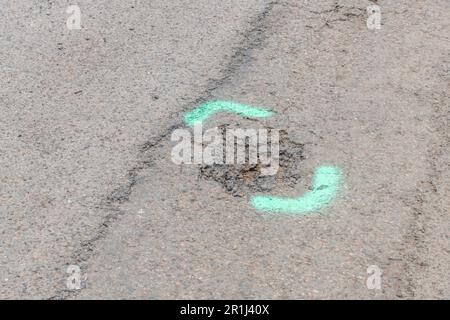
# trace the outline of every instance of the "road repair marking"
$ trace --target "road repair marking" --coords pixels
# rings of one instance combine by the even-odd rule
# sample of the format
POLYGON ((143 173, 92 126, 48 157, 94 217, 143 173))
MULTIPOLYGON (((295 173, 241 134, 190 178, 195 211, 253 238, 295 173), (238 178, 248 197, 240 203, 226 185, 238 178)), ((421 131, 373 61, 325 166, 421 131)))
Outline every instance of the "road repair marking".
POLYGON ((274 114, 272 111, 257 107, 253 107, 246 105, 238 103, 227 101, 212 101, 204 103, 195 109, 187 113, 184 118, 187 125, 191 127, 201 123, 208 118, 214 114, 218 112, 229 112, 238 114, 245 117, 254 118, 263 118, 272 116, 274 114))
MULTIPOLYGON (((270 196, 256 196, 251 199, 251 204, 256 210, 273 213, 277 212, 280 213, 305 214, 320 210, 329 204, 337 195, 342 179, 342 172, 339 168, 331 166, 320 166, 314 173, 312 190, 307 192, 299 198, 276 197, 270 196)), ((184 120, 188 126, 193 127, 202 123, 211 116, 218 112, 230 112, 238 114, 245 117, 254 118, 264 118, 272 116, 275 112, 257 107, 253 107, 235 102, 223 101, 210 101, 199 106, 195 109, 185 114, 184 120)))
POLYGON ((302 196, 298 198, 292 198, 265 196, 256 196, 251 199, 251 203, 258 211, 275 212, 281 212, 299 214, 309 213, 314 211, 318 211, 329 204, 336 196, 342 180, 342 173, 340 169, 332 166, 322 166, 315 170, 313 181, 313 186, 312 190, 307 192, 302 196))

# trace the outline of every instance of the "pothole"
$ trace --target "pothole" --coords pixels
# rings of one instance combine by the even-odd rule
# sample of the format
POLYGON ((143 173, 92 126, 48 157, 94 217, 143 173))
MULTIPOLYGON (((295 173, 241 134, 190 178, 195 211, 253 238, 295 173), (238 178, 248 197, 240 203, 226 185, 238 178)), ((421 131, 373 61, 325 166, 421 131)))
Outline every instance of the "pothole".
MULTIPOLYGON (((201 179, 218 182, 227 192, 236 197, 241 197, 250 194, 261 192, 269 192, 276 189, 287 188, 293 188, 298 182, 300 178, 300 167, 303 160, 304 144, 298 143, 290 139, 286 131, 280 129, 279 136, 279 168, 276 174, 272 175, 263 175, 260 170, 265 167, 259 162, 256 164, 248 164, 247 160, 245 164, 223 164, 201 165, 199 175, 201 179)), ((245 146, 248 147, 248 142, 245 146)))

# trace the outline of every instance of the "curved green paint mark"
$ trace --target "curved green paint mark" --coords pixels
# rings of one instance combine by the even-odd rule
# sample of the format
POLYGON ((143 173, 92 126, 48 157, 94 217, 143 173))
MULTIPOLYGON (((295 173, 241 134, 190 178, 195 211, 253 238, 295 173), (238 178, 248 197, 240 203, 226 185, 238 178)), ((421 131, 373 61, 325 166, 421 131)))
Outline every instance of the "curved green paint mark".
POLYGON ((192 127, 198 124, 200 124, 205 120, 214 114, 218 112, 229 112, 236 113, 243 116, 251 118, 260 118, 269 117, 273 115, 273 111, 266 110, 258 107, 253 107, 238 103, 226 101, 211 101, 201 105, 195 109, 185 115, 185 121, 188 126, 192 127))
POLYGON ((260 211, 293 213, 298 214, 307 213, 319 210, 328 205, 336 196, 342 180, 342 173, 339 168, 328 166, 322 166, 315 170, 313 181, 313 189, 307 192, 302 196, 298 198, 287 198, 267 196, 256 196, 252 198, 251 203, 256 209, 260 211))

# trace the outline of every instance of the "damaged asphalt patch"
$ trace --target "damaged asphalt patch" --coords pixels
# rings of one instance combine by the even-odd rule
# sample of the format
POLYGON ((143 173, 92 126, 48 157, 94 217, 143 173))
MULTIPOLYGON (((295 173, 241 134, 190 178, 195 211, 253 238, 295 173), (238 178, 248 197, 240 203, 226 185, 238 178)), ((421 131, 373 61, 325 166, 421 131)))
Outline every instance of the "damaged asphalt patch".
MULTIPOLYGON (((304 145, 293 141, 289 137, 287 132, 283 130, 280 133, 279 169, 275 175, 263 175, 261 172, 262 167, 261 163, 253 164, 249 164, 247 160, 245 164, 224 164, 202 165, 199 170, 199 178, 206 180, 218 182, 228 193, 236 197, 241 197, 260 192, 269 192, 284 187, 293 188, 297 184, 301 177, 300 173, 301 163, 304 159, 304 145)), ((246 143, 246 150, 248 150, 248 143, 246 143)))

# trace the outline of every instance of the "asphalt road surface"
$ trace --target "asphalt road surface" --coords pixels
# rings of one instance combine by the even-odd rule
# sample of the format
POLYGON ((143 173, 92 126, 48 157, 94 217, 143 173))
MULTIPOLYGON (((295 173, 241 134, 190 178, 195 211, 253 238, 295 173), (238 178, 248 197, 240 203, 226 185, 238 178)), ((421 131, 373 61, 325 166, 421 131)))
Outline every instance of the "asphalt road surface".
POLYGON ((7 0, 1 1, 0 43, 0 298, 9 299, 159 299, 210 298, 233 299, 386 299, 450 298, 450 2, 446 0, 326 0, 322 1, 294 0, 176 0, 123 0, 79 1, 81 29, 67 27, 69 1, 7 0), (197 165, 177 165, 171 161, 173 130, 187 128, 183 115, 210 100, 234 101, 275 111, 273 118, 251 119, 228 113, 216 114, 206 121, 205 127, 273 128, 286 131, 286 169, 272 186, 262 186, 232 166, 207 168, 197 165), (258 212, 249 203, 256 193, 298 198, 310 189, 315 169, 324 165, 339 167, 343 174, 340 192, 326 208, 303 214, 258 212), (368 5, 379 5, 381 21, 379 30, 367 27, 368 5), (370 286, 371 270, 378 270, 379 287, 370 286), (80 273, 66 273, 69 265, 79 266, 80 273), (66 280, 77 275, 74 287, 66 280))

